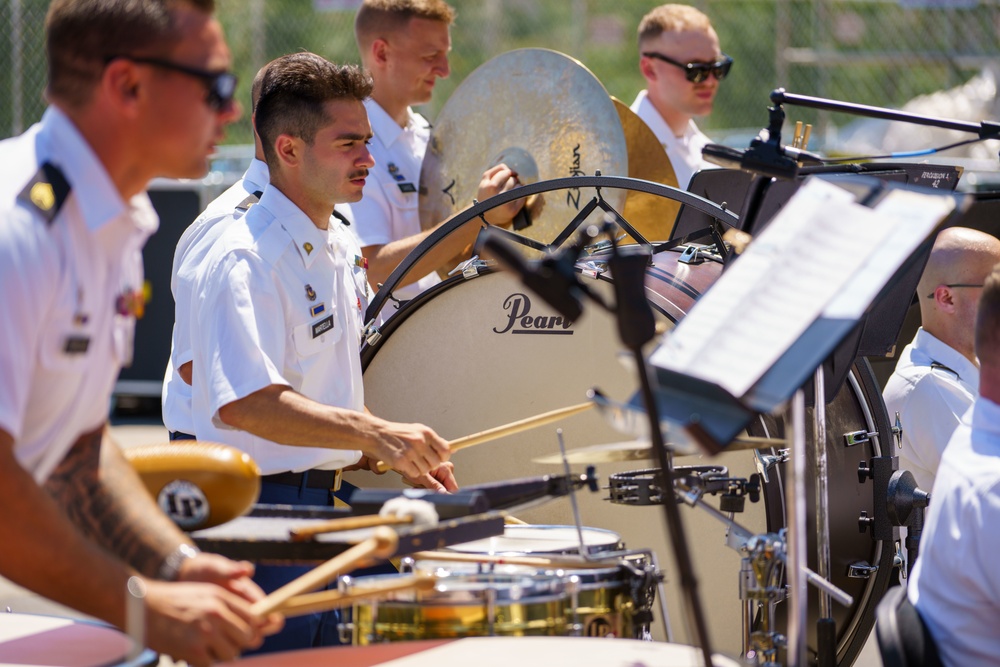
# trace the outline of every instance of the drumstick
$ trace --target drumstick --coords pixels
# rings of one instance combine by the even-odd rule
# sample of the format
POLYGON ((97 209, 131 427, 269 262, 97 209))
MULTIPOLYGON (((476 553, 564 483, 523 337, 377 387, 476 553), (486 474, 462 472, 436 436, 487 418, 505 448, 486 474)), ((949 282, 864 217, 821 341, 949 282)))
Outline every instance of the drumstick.
POLYGON ((607 567, 616 566, 622 562, 618 559, 609 559, 589 561, 576 557, 530 556, 483 554, 443 551, 429 551, 415 553, 410 556, 414 559, 472 563, 483 563, 497 565, 520 565, 534 567, 553 567, 567 569, 591 569, 602 566, 607 567))
MULTIPOLYGON (((489 429, 447 442, 448 449, 452 452, 538 427, 545 425, 590 409, 595 404, 588 402, 551 411, 489 429)), ((384 461, 378 461, 375 468, 381 473, 388 471, 389 467, 384 461)))
POLYGON ((263 616, 272 612, 297 595, 314 590, 324 585, 337 576, 343 571, 355 567, 357 563, 371 558, 384 559, 394 554, 398 544, 398 535, 390 528, 381 526, 376 528, 373 535, 275 591, 252 605, 251 612, 259 616, 263 616))
POLYGON ((290 599, 274 611, 288 617, 303 615, 308 613, 323 612, 350 605, 359 600, 380 598, 391 593, 408 590, 427 591, 433 589, 437 581, 437 577, 429 573, 419 573, 394 581, 379 583, 344 592, 332 590, 299 595, 290 599))
POLYGON ((412 516, 399 517, 397 516, 385 517, 378 515, 363 515, 365 516, 347 517, 328 520, 289 530, 291 541, 305 541, 317 535, 326 533, 382 526, 400 525, 413 523, 414 519, 412 516))

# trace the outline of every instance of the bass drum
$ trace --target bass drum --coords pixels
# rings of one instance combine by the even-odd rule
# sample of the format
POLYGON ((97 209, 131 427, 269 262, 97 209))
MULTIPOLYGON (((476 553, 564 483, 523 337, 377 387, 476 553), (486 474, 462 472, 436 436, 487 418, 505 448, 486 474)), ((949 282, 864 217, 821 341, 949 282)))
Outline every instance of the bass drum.
MULTIPOLYGON (((381 339, 362 348, 366 404, 375 414, 392 420, 426 423, 449 440, 586 400, 586 391, 595 386, 613 399, 627 400, 639 386, 629 356, 623 354, 613 317, 589 302, 579 321, 566 322, 508 272, 486 270, 472 278, 456 277, 446 280, 402 307, 383 326, 381 339)), ((874 626, 874 609, 888 583, 893 551, 857 531, 861 511, 873 512, 872 486, 858 482, 857 464, 879 454, 878 437, 847 448, 844 433, 857 431, 890 433, 888 419, 866 361, 856 364, 848 382, 827 409, 833 581, 856 599, 852 608, 835 607, 838 635, 838 664, 851 664, 874 626), (854 573, 867 573, 866 579, 847 576, 851 565, 854 573)), ((563 472, 534 462, 532 458, 559 452, 556 428, 561 428, 567 449, 625 440, 593 409, 552 425, 456 452, 452 458, 460 485, 468 485, 563 472)), ((741 603, 739 597, 740 554, 726 546, 725 526, 703 512, 685 505, 681 510, 695 566, 714 650, 737 656, 742 650, 741 603)), ((664 574, 673 641, 689 642, 676 570, 660 506, 631 507, 608 503, 602 494, 578 494, 582 524, 617 532, 628 549, 652 549, 664 574)), ((721 273, 722 264, 710 260, 691 265, 678 262, 678 251, 657 254, 647 274, 647 295, 661 321, 677 322, 721 273)), ((716 457, 677 456, 677 465, 708 464, 726 466, 734 478, 767 472, 762 502, 751 504, 736 519, 754 533, 774 532, 785 526, 781 464, 773 451, 724 453, 716 457)), ((563 525, 574 523, 570 503, 564 497, 519 514, 517 518, 534 524, 563 525)), ((591 262, 580 271, 593 279, 589 286, 613 302, 612 278, 591 262)), ((400 478, 392 473, 379 477, 357 472, 346 476, 360 486, 402 487, 400 478)), ((599 464, 598 474, 605 476, 641 467, 634 462, 599 464)), ((665 639, 665 628, 654 623, 654 638, 665 639)), ((760 429, 776 430, 777 425, 761 423, 760 429)))

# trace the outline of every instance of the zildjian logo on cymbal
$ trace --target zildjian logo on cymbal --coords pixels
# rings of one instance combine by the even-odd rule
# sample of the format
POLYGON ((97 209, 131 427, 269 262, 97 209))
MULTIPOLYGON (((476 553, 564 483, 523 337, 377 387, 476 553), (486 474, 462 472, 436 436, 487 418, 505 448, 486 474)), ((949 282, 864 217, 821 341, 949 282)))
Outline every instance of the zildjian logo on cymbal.
MULTIPOLYGON (((580 144, 576 144, 573 149, 573 159, 569 173, 570 176, 581 176, 585 175, 581 168, 580 144)), ((567 190, 567 205, 574 207, 575 210, 579 210, 580 194, 579 188, 571 188, 567 190)))

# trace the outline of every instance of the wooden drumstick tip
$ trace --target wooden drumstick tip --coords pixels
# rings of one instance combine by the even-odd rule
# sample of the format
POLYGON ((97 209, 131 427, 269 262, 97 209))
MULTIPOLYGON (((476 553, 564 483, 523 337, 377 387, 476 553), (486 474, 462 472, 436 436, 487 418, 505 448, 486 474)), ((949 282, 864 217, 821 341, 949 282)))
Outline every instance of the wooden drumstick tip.
POLYGON ((427 591, 431 590, 436 586, 438 577, 430 572, 420 572, 416 574, 417 578, 414 584, 415 591, 427 591))
POLYGON ((379 474, 385 473, 390 470, 390 466, 383 461, 380 460, 375 463, 375 471, 379 474))
POLYGON ((380 526, 375 529, 372 535, 374 542, 374 547, 372 557, 380 559, 387 559, 394 555, 398 546, 399 539, 397 532, 386 526, 380 526))

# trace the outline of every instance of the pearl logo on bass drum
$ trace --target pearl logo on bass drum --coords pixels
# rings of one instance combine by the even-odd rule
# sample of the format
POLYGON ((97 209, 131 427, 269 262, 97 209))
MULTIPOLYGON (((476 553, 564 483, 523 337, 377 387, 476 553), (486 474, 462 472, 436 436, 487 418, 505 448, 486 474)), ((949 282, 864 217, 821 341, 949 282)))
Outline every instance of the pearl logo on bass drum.
POLYGON ((507 297, 503 303, 506 321, 501 328, 494 327, 493 331, 498 334, 563 335, 570 335, 574 333, 572 329, 573 322, 559 315, 540 315, 531 313, 532 304, 530 299, 525 293, 514 293, 507 297))

